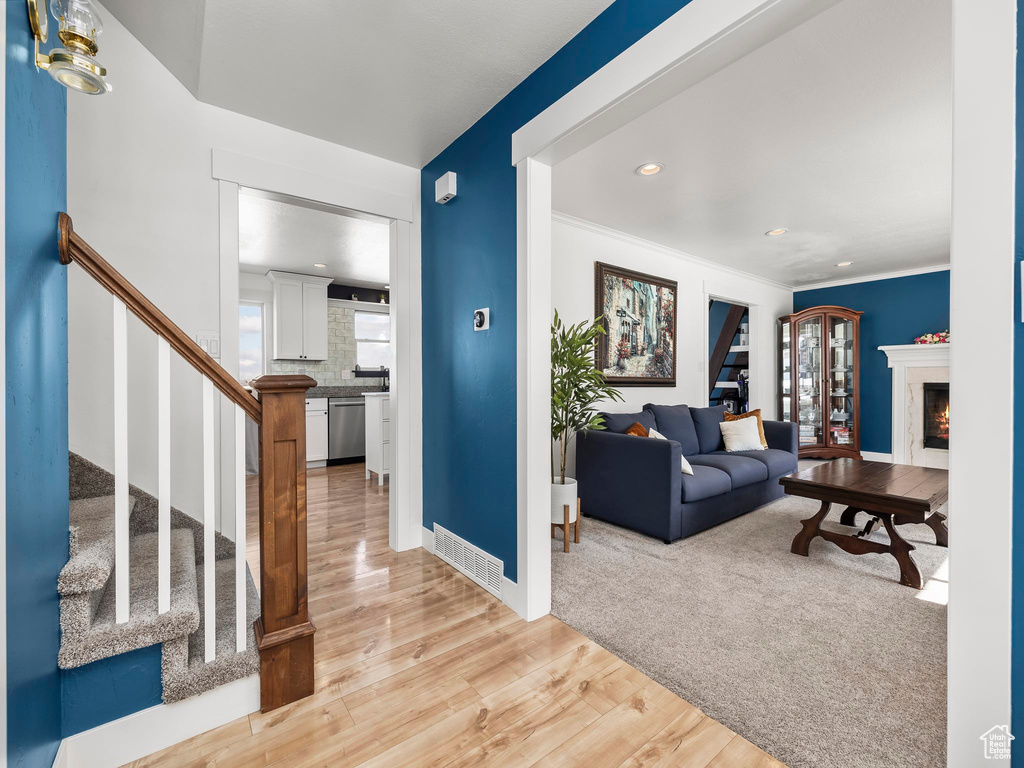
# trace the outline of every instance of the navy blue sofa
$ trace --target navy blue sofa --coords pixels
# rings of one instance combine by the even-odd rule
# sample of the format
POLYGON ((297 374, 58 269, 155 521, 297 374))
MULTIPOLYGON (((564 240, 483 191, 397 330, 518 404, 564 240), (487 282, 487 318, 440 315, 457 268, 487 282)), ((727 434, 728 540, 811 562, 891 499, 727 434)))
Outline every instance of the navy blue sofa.
POLYGON ((798 425, 788 422, 762 421, 768 450, 726 453, 719 425, 724 417, 725 406, 697 408, 648 404, 641 413, 603 414, 606 430, 583 430, 576 435, 576 473, 584 515, 603 520, 670 542, 689 536, 746 513, 784 494, 778 479, 797 470, 798 425), (623 434, 635 421, 668 437, 666 441, 623 434), (685 455, 694 472, 693 476, 682 473, 680 457, 685 455))

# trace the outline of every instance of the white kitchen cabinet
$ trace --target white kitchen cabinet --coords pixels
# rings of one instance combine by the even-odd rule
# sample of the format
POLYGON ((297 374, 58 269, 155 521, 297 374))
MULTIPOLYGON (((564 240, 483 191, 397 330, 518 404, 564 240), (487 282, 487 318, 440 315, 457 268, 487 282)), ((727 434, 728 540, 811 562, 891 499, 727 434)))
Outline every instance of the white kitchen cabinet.
POLYGON ((328 305, 327 286, 333 279, 320 277, 273 271, 266 273, 273 285, 273 360, 326 360, 328 356, 328 305))
POLYGON ((378 485, 384 485, 384 475, 389 474, 392 453, 391 442, 389 393, 364 393, 366 405, 366 440, 365 444, 366 460, 366 477, 368 480, 373 472, 378 475, 378 485))
POLYGON ((307 464, 316 462, 320 465, 324 465, 328 458, 328 398, 312 398, 306 400, 306 458, 307 464))

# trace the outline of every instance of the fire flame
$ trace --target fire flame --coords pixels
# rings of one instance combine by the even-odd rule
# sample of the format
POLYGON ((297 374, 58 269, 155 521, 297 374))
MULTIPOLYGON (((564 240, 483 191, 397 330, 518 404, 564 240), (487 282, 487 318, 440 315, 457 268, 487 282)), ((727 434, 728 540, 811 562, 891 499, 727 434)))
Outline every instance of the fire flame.
POLYGON ((937 419, 938 437, 949 440, 949 404, 947 403, 943 413, 938 416, 937 419))

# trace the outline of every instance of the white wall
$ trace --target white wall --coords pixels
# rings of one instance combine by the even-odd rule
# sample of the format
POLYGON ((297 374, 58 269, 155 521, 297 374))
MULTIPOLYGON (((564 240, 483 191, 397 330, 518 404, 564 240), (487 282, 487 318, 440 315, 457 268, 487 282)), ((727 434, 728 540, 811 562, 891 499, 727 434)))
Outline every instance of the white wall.
MULTIPOLYGON (((220 330, 218 183, 211 178, 211 150, 217 148, 418 200, 419 170, 296 133, 199 102, 107 11, 99 58, 108 69, 114 92, 99 98, 68 94, 68 206, 77 232, 191 336, 204 329, 220 330)), ((111 347, 111 309, 108 295, 75 267, 71 268, 69 289, 70 447, 103 467, 112 468, 111 347)), ((131 481, 150 492, 156 489, 156 344, 153 335, 137 322, 129 321, 129 473, 131 481)), ((198 516, 201 502, 200 378, 177 359, 172 366, 172 503, 198 516)), ((418 209, 413 223, 412 258, 419 262, 418 209)))
MULTIPOLYGON (((645 403, 706 405, 707 295, 731 300, 751 306, 751 408, 763 408, 767 418, 776 418, 776 323, 778 318, 792 311, 793 292, 790 288, 724 268, 707 261, 616 231, 555 213, 552 226, 552 304, 566 323, 573 323, 594 318, 594 263, 599 261, 676 281, 678 285, 677 333, 678 337, 676 387, 622 387, 623 402, 610 402, 608 412, 632 412, 641 410, 645 403)), ((574 450, 570 450, 570 474, 574 467, 574 450)))

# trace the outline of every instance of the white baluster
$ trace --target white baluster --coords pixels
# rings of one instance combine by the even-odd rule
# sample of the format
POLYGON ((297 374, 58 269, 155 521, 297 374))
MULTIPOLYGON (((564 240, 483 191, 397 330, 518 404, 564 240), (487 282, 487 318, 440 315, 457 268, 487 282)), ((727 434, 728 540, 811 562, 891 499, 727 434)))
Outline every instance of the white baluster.
POLYGON ((115 507, 115 617, 117 623, 126 623, 130 617, 129 594, 130 577, 129 532, 128 434, 127 375, 127 310, 125 304, 115 297, 113 301, 113 399, 115 507))
POLYGON ((246 415, 240 406, 235 405, 235 575, 236 631, 236 652, 242 652, 246 649, 247 630, 246 596, 247 592, 246 563, 246 532, 245 435, 246 415))
POLYGON ((158 337, 158 483, 157 487, 158 507, 158 612, 162 614, 170 609, 170 410, 170 345, 164 338, 158 337))
POLYGON ((215 519, 214 390, 212 381, 203 376, 203 459, 204 469, 203 476, 204 548, 204 582, 205 662, 212 662, 216 656, 216 629, 215 625, 216 609, 215 576, 215 519))

